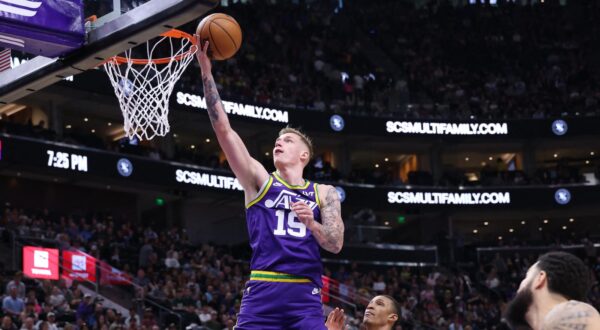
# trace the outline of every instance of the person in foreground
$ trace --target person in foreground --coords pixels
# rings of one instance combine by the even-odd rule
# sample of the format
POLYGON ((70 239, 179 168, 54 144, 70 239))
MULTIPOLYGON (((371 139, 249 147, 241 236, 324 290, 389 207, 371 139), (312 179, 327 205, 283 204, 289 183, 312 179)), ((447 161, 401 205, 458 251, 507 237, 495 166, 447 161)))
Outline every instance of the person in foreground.
POLYGON ((301 132, 290 127, 280 130, 272 152, 276 171, 270 174, 258 161, 251 157, 242 139, 231 127, 216 87, 208 54, 209 46, 207 41, 198 40, 199 48, 196 54, 200 66, 208 114, 215 134, 231 168, 245 193, 246 219, 252 253, 250 281, 246 284, 236 326, 236 330, 257 329, 325 329, 320 292, 322 285, 321 278, 323 271, 319 247, 333 253, 339 253, 343 245, 344 225, 341 216, 340 201, 335 187, 313 183, 303 178, 303 171, 312 156, 312 144, 309 138, 301 132))
MULTIPOLYGON (((400 307, 397 301, 393 297, 386 295, 380 295, 373 298, 369 303, 364 313, 363 321, 361 327, 364 330, 391 330, 399 319, 400 307)), ((336 308, 329 313, 326 324, 328 330, 341 330, 349 328, 344 326, 346 319, 343 310, 336 308)))
POLYGON ((595 308, 584 302, 590 287, 590 275, 589 271, 582 261, 574 255, 564 252, 551 252, 541 256, 535 264, 530 267, 517 292, 516 296, 509 304, 504 314, 504 320, 511 329, 556 330, 568 329, 587 330, 600 330, 600 315, 595 308))

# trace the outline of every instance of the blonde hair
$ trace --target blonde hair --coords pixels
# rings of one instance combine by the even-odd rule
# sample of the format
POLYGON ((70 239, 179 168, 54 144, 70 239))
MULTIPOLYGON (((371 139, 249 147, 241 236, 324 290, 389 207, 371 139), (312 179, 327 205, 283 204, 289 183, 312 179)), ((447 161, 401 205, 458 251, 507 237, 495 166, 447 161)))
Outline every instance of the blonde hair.
POLYGON ((308 147, 309 151, 309 160, 312 159, 313 155, 313 147, 311 139, 305 134, 299 130, 288 126, 286 126, 286 127, 280 130, 278 136, 281 136, 288 133, 291 133, 295 134, 300 137, 302 142, 308 147))

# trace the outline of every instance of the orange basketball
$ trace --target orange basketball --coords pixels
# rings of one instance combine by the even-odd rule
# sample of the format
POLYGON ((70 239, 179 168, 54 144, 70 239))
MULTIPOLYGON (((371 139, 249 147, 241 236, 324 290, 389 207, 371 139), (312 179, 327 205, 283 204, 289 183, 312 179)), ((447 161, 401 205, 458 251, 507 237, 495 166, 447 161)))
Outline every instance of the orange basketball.
POLYGON ((209 41, 209 47, 208 54, 212 60, 225 60, 232 57, 237 52, 241 45, 242 39, 242 31, 237 21, 232 17, 228 15, 220 13, 215 13, 204 18, 198 25, 196 32, 200 37, 202 45, 206 39, 209 41))

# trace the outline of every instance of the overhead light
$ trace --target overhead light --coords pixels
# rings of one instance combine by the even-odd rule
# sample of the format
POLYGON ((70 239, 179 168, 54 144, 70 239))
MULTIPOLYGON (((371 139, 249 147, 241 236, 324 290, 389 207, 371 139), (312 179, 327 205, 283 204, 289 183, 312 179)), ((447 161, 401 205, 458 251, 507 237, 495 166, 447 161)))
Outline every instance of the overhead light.
POLYGON ((191 145, 190 147, 191 149, 195 149, 195 145, 191 145))
POLYGON ((594 150, 593 152, 592 150, 590 153, 591 156, 594 156, 595 154, 594 150))
POLYGON ((555 158, 559 157, 558 156, 558 154, 556 153, 552 156, 555 158))
POLYGON ((526 224, 526 221, 521 221, 521 224, 524 225, 526 224))
POLYGON ((205 142, 208 143, 210 143, 212 141, 208 138, 206 138, 205 142))
POLYGON ((586 159, 585 164, 589 164, 590 162, 591 161, 587 160, 586 159))
POLYGON ((265 156, 269 156, 269 152, 265 152, 265 156))
POLYGON ((485 162, 481 162, 481 166, 485 166, 488 164, 485 162))
POLYGON ((473 231, 474 234, 477 234, 478 232, 477 228, 476 230, 475 228, 473 231))
POLYGON ((89 120, 86 116, 84 119, 84 122, 88 122, 89 120))
POLYGON ((95 129, 91 129, 91 133, 95 133, 96 132, 95 129))
POLYGON ((465 157, 465 161, 469 162, 467 161, 469 161, 469 157, 465 157))
POLYGON ((565 230, 567 229, 567 226, 562 226, 562 229, 565 230))
POLYGON ((509 230, 510 233, 513 233, 514 231, 513 227, 512 229, 511 227, 509 230))
POLYGON ((385 224, 387 226, 389 226, 390 222, 389 224, 389 221, 385 221, 384 225, 385 224))
POLYGON ((504 238, 502 236, 498 236, 498 240, 502 240, 504 238))
POLYGON ((488 226, 489 224, 489 222, 485 221, 484 224, 484 226, 488 226))
POLYGON ((538 228, 539 231, 543 231, 543 228, 541 227, 538 228))
POLYGON ((67 129, 71 129, 72 126, 69 124, 64 127, 67 129))
POLYGON ((575 221, 575 219, 574 218, 570 218, 569 221, 570 223, 571 221, 571 223, 575 221))
POLYGON ((550 221, 548 219, 544 219, 543 222, 545 224, 546 224, 550 221))
POLYGON ((107 123, 108 126, 112 126, 112 123, 110 122, 107 123))
POLYGON ((375 168, 379 168, 379 164, 375 164, 375 168))
POLYGON ((493 159, 493 157, 491 156, 488 158, 491 162, 493 159))
POLYGON ((388 160, 390 159, 386 157, 384 160, 386 162, 390 161, 388 160))

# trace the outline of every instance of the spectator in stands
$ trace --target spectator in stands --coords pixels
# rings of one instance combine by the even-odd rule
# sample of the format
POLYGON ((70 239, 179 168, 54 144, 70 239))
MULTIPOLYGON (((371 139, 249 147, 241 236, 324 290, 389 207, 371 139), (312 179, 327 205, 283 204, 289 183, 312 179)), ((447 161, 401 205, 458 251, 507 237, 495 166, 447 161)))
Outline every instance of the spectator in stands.
POLYGON ((165 266, 168 268, 179 268, 180 266, 180 264, 177 258, 173 257, 175 256, 173 255, 177 253, 173 251, 169 251, 167 252, 167 256, 165 259, 165 266))
POLYGON ((141 248, 139 252, 139 266, 141 267, 145 267, 149 266, 151 256, 154 252, 152 245, 153 241, 152 242, 153 238, 145 238, 145 243, 141 248))
POLYGON ((142 287, 145 287, 150 284, 150 280, 146 277, 145 271, 141 268, 137 270, 137 275, 134 279, 134 283, 142 287))
POLYGON ((41 313, 42 309, 42 308, 37 299, 35 290, 29 290, 27 297, 25 300, 26 304, 31 303, 34 305, 34 312, 38 314, 41 313))
POLYGON ((35 322, 33 318, 31 317, 27 317, 23 322, 21 328, 21 330, 34 330, 34 326, 35 322))
POLYGON ((6 289, 6 293, 8 294, 11 290, 11 288, 16 287, 17 289, 17 297, 23 299, 25 299, 26 293, 26 287, 24 283, 22 281, 22 273, 21 271, 17 271, 14 275, 13 280, 12 280, 7 284, 6 289))
POLYGON ((137 307, 133 306, 129 308, 129 312, 128 316, 125 320, 125 325, 128 326, 132 321, 136 324, 140 324, 140 319, 138 315, 137 314, 136 308, 137 307))
POLYGON ((38 320, 38 313, 36 313, 35 309, 35 305, 33 302, 29 301, 25 303, 25 308, 21 313, 20 317, 22 321, 26 320, 28 318, 33 318, 34 320, 34 325, 38 320))
POLYGON ((95 307, 92 298, 91 294, 86 293, 83 299, 80 303, 77 309, 76 313, 76 317, 78 325, 85 324, 89 326, 94 326, 96 322, 94 313, 95 311, 95 307))
POLYGON ((4 316, 0 325, 0 329, 3 330, 17 330, 17 328, 14 324, 10 316, 4 316))
POLYGON ((19 317, 24 310, 25 309, 25 305, 22 299, 18 297, 17 293, 18 291, 18 287, 12 286, 9 291, 9 295, 3 299, 2 308, 4 313, 11 316, 15 317, 19 317))
POLYGON ((141 322, 141 326, 147 329, 157 325, 157 321, 156 320, 153 312, 151 308, 146 308, 144 311, 143 317, 141 322))
POLYGON ((58 286, 54 286, 52 289, 52 293, 49 297, 47 302, 55 308, 60 311, 68 310, 69 308, 68 304, 69 304, 63 293, 58 286))
POLYGON ((45 324, 47 330, 58 330, 58 329, 56 321, 56 316, 54 312, 50 312, 46 314, 46 321, 39 321, 37 325, 37 327, 41 329, 42 328, 42 324, 45 324))
POLYGON ((39 330, 49 330, 50 328, 49 323, 45 321, 40 321, 35 327, 34 329, 39 330))

